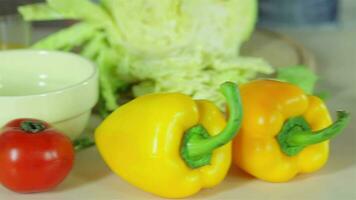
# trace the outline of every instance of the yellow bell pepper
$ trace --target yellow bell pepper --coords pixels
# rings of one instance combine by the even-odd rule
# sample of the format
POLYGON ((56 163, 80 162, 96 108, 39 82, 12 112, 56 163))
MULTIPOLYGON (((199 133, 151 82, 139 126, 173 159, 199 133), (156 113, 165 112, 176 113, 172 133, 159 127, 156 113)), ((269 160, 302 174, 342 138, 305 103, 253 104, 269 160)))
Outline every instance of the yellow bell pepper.
POLYGON ((178 93, 165 93, 151 94, 140 97, 120 107, 107 118, 96 130, 95 137, 97 146, 104 160, 115 173, 132 184, 146 191, 163 197, 174 198, 186 197, 195 194, 202 188, 211 188, 223 180, 231 164, 231 141, 238 131, 241 123, 242 113, 239 92, 235 84, 227 82, 222 85, 221 89, 226 98, 230 111, 230 116, 226 125, 224 117, 217 107, 207 100, 194 100, 189 96, 178 93))
POLYGON ((333 124, 328 111, 322 100, 315 96, 306 95, 301 89, 288 83, 270 80, 259 80, 242 85, 240 89, 244 110, 244 116, 241 129, 239 135, 234 139, 233 146, 233 160, 238 166, 248 173, 262 180, 273 182, 282 182, 290 180, 299 173, 309 173, 317 170, 324 166, 328 158, 329 150, 329 139, 339 133, 345 126, 349 118, 347 113, 343 112, 339 112, 339 119, 333 124))

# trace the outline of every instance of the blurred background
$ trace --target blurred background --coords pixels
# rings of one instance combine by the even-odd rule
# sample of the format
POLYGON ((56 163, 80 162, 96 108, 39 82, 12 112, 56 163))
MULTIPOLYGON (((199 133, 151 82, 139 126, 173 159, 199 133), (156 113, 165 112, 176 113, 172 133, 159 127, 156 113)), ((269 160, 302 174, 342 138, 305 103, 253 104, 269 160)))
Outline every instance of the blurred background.
MULTIPOLYGON (((356 1, 352 0, 259 0, 259 14, 258 27, 287 33, 299 39, 303 40, 303 35, 299 35, 301 31, 309 32, 314 31, 314 35, 321 33, 333 31, 354 30, 356 26, 356 1), (297 34, 292 34, 294 30, 297 34)), ((32 42, 36 41, 41 36, 33 35, 29 24, 22 21, 17 14, 17 7, 20 5, 42 2, 45 0, 0 0, 0 48, 8 48, 15 47, 19 45, 28 45, 32 42)), ((58 22, 35 22, 34 27, 56 27, 69 25, 71 22, 56 21, 58 22)))

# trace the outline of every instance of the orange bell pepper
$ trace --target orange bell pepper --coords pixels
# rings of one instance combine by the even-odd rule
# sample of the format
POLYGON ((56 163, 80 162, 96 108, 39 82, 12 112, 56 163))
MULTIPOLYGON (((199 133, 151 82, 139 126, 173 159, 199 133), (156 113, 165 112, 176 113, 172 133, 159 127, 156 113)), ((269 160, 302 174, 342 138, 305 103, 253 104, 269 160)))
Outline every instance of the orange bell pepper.
POLYGON ((282 182, 290 180, 299 173, 307 173, 316 171, 326 164, 329 153, 329 139, 339 133, 344 128, 348 121, 349 115, 345 112, 339 112, 339 119, 333 124, 327 108, 321 99, 315 96, 307 95, 298 87, 288 83, 270 80, 257 80, 241 86, 241 93, 244 110, 244 116, 242 126, 238 135, 233 142, 233 160, 238 166, 248 173, 262 180, 273 182, 282 182))

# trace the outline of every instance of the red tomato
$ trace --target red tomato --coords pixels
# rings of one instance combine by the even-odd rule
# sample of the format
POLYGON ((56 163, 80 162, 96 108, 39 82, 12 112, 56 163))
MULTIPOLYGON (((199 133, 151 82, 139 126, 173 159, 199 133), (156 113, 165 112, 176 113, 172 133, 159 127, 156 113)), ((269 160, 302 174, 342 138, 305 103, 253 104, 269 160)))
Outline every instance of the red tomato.
POLYGON ((69 138, 52 128, 46 123, 42 121, 34 119, 18 119, 8 123, 3 129, 0 135, 0 182, 6 187, 16 192, 26 193, 41 192, 50 190, 62 182, 72 168, 74 159, 74 150, 71 142, 69 138))

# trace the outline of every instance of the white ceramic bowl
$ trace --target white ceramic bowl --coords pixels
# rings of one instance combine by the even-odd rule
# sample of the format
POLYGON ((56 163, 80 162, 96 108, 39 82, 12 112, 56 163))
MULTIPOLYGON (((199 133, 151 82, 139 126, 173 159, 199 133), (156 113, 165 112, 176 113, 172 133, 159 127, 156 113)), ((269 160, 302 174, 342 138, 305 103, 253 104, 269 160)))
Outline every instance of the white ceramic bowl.
POLYGON ((18 118, 37 118, 49 122, 56 128, 62 131, 72 139, 74 139, 82 133, 88 121, 92 109, 95 105, 98 99, 98 73, 95 65, 91 62, 75 54, 52 51, 26 50, 12 50, 8 51, 0 51, 0 128, 9 121, 18 118))

